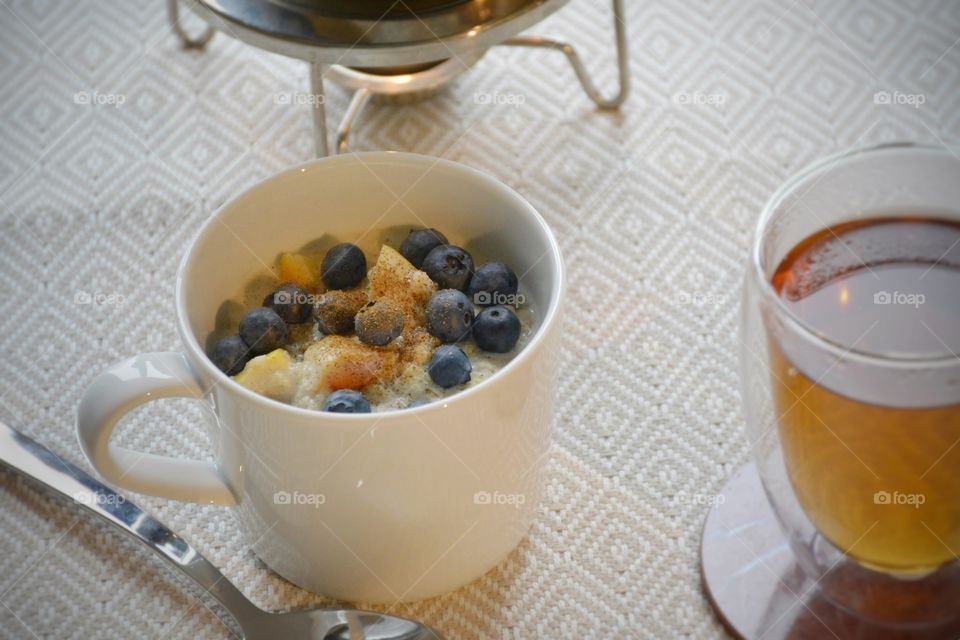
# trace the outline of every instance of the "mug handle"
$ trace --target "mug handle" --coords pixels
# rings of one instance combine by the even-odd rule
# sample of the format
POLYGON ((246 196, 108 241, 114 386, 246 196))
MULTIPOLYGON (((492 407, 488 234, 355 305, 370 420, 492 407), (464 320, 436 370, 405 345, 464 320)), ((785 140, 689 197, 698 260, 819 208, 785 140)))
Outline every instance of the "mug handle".
POLYGON ((77 432, 80 445, 87 458, 102 477, 115 485, 135 492, 178 500, 211 504, 234 505, 236 500, 223 475, 214 464, 139 452, 110 443, 109 439, 119 419, 138 406, 157 399, 179 397, 203 399, 203 391, 200 381, 184 354, 176 352, 159 352, 138 355, 116 364, 97 376, 86 390, 79 404, 77 418, 77 432))

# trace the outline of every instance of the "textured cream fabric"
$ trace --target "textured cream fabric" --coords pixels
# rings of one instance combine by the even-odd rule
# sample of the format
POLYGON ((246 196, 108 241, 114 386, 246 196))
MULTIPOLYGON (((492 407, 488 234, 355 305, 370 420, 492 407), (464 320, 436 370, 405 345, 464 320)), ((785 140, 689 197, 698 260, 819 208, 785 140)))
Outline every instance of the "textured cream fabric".
MULTIPOLYGON (((745 456, 736 375, 739 278, 748 238, 764 200, 788 175, 823 154, 859 145, 904 138, 952 142, 960 129, 960 4, 954 2, 675 2, 628 0, 633 94, 620 114, 597 113, 586 100, 563 58, 552 52, 497 48, 441 96, 419 105, 395 107, 370 105, 356 132, 355 149, 403 149, 455 159, 491 173, 519 190, 545 215, 560 239, 569 271, 568 317, 548 491, 529 539, 495 571, 451 595, 394 609, 434 625, 453 638, 721 637, 722 633, 699 590, 698 541, 705 505, 745 456), (884 104, 877 91, 892 96, 923 95, 923 105, 884 104)), ((173 277, 182 251, 204 218, 229 196, 284 167, 312 157, 309 107, 282 103, 277 94, 309 90, 303 64, 257 51, 219 34, 205 53, 182 51, 167 27, 162 2, 5 2, 0 12, 0 416, 85 468, 73 430, 74 407, 85 384, 108 363, 140 351, 178 349, 173 312, 173 277)), ((149 554, 5 471, 0 476, 0 638, 220 638, 228 631, 149 554)), ((235 522, 225 509, 133 497, 197 547, 255 602, 264 608, 298 608, 326 602, 284 582, 244 550, 235 522)), ((166 401, 138 411, 121 428, 122 443, 151 452, 196 457, 209 455, 196 408, 186 401, 166 401)), ((575 40, 603 87, 615 81, 608 2, 576 0, 533 31, 575 40)), ((334 88, 328 102, 335 118, 346 108, 347 92, 334 88)))

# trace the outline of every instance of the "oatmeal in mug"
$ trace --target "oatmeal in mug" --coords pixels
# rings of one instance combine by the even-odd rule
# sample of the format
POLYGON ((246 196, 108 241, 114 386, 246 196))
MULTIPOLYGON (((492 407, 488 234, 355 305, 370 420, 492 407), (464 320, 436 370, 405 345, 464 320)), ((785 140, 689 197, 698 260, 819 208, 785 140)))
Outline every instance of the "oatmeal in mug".
POLYGON ((384 243, 369 270, 364 252, 354 244, 340 243, 321 253, 282 253, 272 271, 260 274, 238 294, 234 312, 212 337, 209 355, 215 365, 242 385, 265 396, 303 408, 342 413, 360 413, 418 407, 485 380, 511 360, 532 335, 532 312, 518 291, 518 277, 508 265, 494 261, 475 266, 472 254, 448 242, 445 236, 435 229, 414 229, 396 249, 384 243))

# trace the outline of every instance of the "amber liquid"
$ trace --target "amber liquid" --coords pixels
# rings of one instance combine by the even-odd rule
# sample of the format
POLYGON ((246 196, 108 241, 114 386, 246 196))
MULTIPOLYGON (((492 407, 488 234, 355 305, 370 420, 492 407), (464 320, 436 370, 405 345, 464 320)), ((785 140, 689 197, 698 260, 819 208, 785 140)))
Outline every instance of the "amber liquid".
MULTIPOLYGON (((859 381, 860 397, 847 397, 828 388, 791 361, 785 350, 771 340, 772 382, 785 463, 796 496, 808 517, 826 539, 866 566, 902 576, 924 575, 960 557, 960 392, 933 406, 886 406, 883 397, 871 397, 869 379, 859 381)), ((823 230, 796 246, 779 266, 771 282, 783 301, 803 323, 833 342, 858 351, 889 357, 938 358, 960 354, 960 223, 933 218, 901 217, 868 219, 823 230)), ((913 382, 905 379, 904 384, 924 384, 922 377, 913 382)))

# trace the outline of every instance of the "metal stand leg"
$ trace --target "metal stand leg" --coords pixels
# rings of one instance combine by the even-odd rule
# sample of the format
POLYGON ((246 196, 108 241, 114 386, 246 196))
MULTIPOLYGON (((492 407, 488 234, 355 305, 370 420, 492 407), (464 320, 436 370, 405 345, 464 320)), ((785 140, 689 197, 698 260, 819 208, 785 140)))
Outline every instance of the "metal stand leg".
MULTIPOLYGON (((606 97, 598 90, 576 49, 569 43, 533 36, 518 36, 505 40, 501 45, 560 50, 567 58, 588 97, 601 109, 618 109, 628 97, 630 86, 628 52, 625 21, 624 0, 612 0, 612 4, 619 76, 619 90, 614 96, 606 97)), ((310 82, 312 94, 314 136, 316 155, 321 158, 330 154, 325 104, 324 77, 327 67, 319 62, 310 62, 310 82)), ((349 137, 373 93, 369 88, 359 88, 355 92, 338 128, 336 153, 345 153, 349 151, 349 137)), ((177 0, 169 0, 171 6, 175 7, 177 0)))
POLYGON ((310 82, 312 97, 315 150, 317 157, 324 157, 329 155, 325 100, 324 81, 323 77, 326 66, 317 62, 311 62, 310 67, 310 82))
POLYGON ((215 28, 208 26, 205 31, 195 38, 186 33, 180 25, 179 8, 179 0, 168 0, 167 5, 168 18, 171 28, 186 49, 203 49, 213 36, 215 32, 215 28))
POLYGON ((346 153, 348 150, 348 141, 351 130, 354 124, 358 118, 372 95, 371 91, 365 88, 361 88, 355 92, 341 122, 338 132, 338 153, 346 153))
POLYGON ((619 90, 617 94, 606 99, 596 87, 575 48, 569 43, 533 36, 519 36, 507 39, 502 45, 554 49, 564 53, 572 66, 584 90, 594 103, 601 109, 615 109, 622 105, 629 93, 629 70, 624 7, 623 0, 612 0, 619 75, 619 90))

